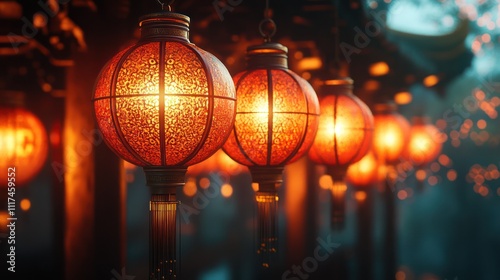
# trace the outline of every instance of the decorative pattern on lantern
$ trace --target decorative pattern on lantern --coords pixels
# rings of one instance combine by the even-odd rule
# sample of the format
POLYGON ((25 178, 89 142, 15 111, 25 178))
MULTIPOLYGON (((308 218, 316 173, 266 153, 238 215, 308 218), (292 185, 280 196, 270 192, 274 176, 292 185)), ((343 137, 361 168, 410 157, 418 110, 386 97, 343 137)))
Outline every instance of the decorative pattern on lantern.
POLYGON ((10 167, 15 168, 15 183, 17 187, 27 183, 36 176, 43 166, 47 157, 48 149, 48 144, 47 135, 44 127, 40 120, 34 114, 23 108, 24 96, 22 92, 15 92, 5 91, 0 93, 0 153, 2 156, 0 160, 0 168, 5 171, 0 173, 1 186, 7 186, 7 172, 10 167))
POLYGON ((358 161, 368 152, 371 147, 374 123, 372 114, 368 107, 358 98, 352 94, 353 82, 350 78, 326 80, 322 87, 322 98, 320 102, 321 113, 320 117, 318 130, 314 142, 309 151, 309 158, 316 163, 326 165, 327 169, 327 174, 332 177, 333 183, 331 188, 333 197, 332 206, 332 222, 334 227, 339 228, 343 227, 345 202, 345 193, 347 189, 344 178, 349 165, 358 161))
POLYGON ((249 167, 253 182, 258 183, 258 190, 256 195, 259 211, 259 231, 258 252, 263 257, 262 264, 265 269, 271 266, 271 255, 277 252, 277 222, 276 215, 278 199, 276 188, 282 183, 282 174, 285 165, 298 159, 306 153, 313 141, 318 126, 319 106, 317 97, 315 92, 309 83, 288 69, 287 56, 287 48, 280 44, 267 42, 261 45, 249 47, 247 51, 248 65, 247 69, 234 77, 238 101, 234 128, 223 147, 224 151, 234 160, 249 167))
POLYGON ((140 20, 141 38, 138 43, 120 52, 112 58, 102 70, 97 80, 93 100, 97 122, 107 144, 120 157, 136 165, 143 166, 146 174, 147 185, 151 187, 150 218, 150 279, 178 279, 176 273, 176 214, 177 209, 176 188, 184 184, 187 166, 203 161, 217 151, 224 143, 233 127, 236 107, 234 85, 227 69, 216 57, 189 42, 189 17, 174 12, 162 12, 145 16, 140 20))
POLYGON ((410 138, 409 143, 404 153, 405 159, 418 169, 422 170, 430 163, 438 157, 442 149, 441 132, 434 125, 430 123, 429 119, 425 117, 412 117, 412 124, 410 132, 410 138))

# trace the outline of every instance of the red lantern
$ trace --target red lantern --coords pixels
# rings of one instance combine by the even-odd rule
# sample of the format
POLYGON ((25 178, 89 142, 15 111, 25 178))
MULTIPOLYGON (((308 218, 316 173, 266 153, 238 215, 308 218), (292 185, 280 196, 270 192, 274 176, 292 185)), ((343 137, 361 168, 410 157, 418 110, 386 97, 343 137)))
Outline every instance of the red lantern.
POLYGON ((150 278, 161 279, 176 279, 175 235, 176 187, 184 185, 187 166, 203 161, 218 150, 224 142, 232 129, 235 113, 235 94, 234 85, 226 68, 216 57, 189 42, 189 16, 170 12, 163 12, 143 17, 140 22, 141 30, 141 38, 138 43, 122 51, 113 57, 103 69, 98 77, 93 98, 97 122, 107 144, 122 158, 136 165, 143 166, 152 194, 150 206, 151 212, 151 235, 150 278))
POLYGON ((2 155, 0 159, 0 167, 2 171, 0 175, 2 186, 8 186, 7 182, 12 182, 17 187, 25 184, 34 178, 42 168, 46 160, 48 151, 48 143, 46 131, 41 121, 34 114, 23 108, 24 101, 24 97, 23 93, 17 92, 4 92, 0 93, 0 154, 2 155), (8 177, 9 173, 14 175, 8 177))
POLYGON ((263 267, 269 268, 272 254, 276 253, 277 239, 277 222, 276 215, 278 198, 276 189, 282 182, 282 174, 285 165, 303 156, 312 143, 317 129, 319 109, 317 96, 311 86, 303 79, 288 69, 287 56, 287 48, 277 43, 265 43, 261 45, 249 47, 247 54, 248 69, 236 75, 234 79, 238 99, 234 129, 223 147, 224 151, 234 160, 244 165, 248 166, 254 182, 258 184, 258 189, 256 197, 259 209, 259 234, 258 251, 261 255, 263 267))
POLYGON ((349 165, 358 161, 369 151, 372 142, 373 128, 373 117, 371 112, 367 106, 358 98, 352 94, 353 81, 349 78, 326 81, 322 88, 324 95, 320 103, 321 112, 318 130, 313 144, 309 151, 309 158, 318 164, 327 165, 327 173, 333 178, 333 183, 331 188, 333 197, 332 220, 334 227, 342 227, 344 218, 345 206, 345 193, 347 189, 344 179, 347 169, 349 165))

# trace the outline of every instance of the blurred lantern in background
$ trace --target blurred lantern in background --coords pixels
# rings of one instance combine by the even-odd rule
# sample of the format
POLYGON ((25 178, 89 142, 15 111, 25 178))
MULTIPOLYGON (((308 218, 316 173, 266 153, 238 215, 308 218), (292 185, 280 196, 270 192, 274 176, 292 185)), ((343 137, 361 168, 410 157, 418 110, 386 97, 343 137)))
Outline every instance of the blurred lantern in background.
POLYGON ((366 188, 376 183, 379 179, 378 174, 378 164, 373 151, 371 149, 361 160, 349 166, 347 171, 346 178, 346 182, 354 187, 359 188, 366 188))
POLYGON ((200 162, 211 156, 222 146, 233 126, 236 106, 234 85, 227 69, 216 57, 191 43, 188 38, 190 18, 184 15, 171 12, 163 12, 144 16, 140 21, 141 37, 138 43, 122 51, 113 57, 102 70, 97 80, 93 100, 97 122, 106 142, 117 155, 129 162, 144 167, 147 183, 151 190, 150 213, 150 279, 178 279, 177 268, 176 214, 178 201, 176 197, 177 188, 184 185, 187 166, 200 162))
POLYGON ((358 98, 352 94, 353 82, 350 78, 326 80, 322 87, 322 98, 320 104, 321 111, 318 130, 312 146, 309 151, 309 158, 316 163, 327 166, 327 174, 331 176, 332 180, 331 190, 332 192, 332 222, 334 227, 342 228, 345 214, 345 193, 347 189, 344 178, 346 174, 348 166, 362 159, 365 154, 369 151, 372 143, 373 129, 374 123, 372 114, 368 107, 358 98))
POLYGON ((15 168, 15 185, 20 186, 27 183, 36 176, 43 166, 46 160, 48 152, 48 138, 44 127, 42 123, 35 115, 24 108, 24 93, 20 92, 6 91, 1 91, 0 96, 0 168, 3 170, 0 175, 0 178, 2 186, 7 186, 7 180, 8 168, 15 168))
POLYGON ((441 133, 438 128, 431 124, 428 118, 419 116, 417 117, 413 117, 411 126, 409 143, 404 153, 404 157, 417 169, 417 174, 424 174, 416 177, 420 183, 419 186, 422 187, 422 183, 425 177, 425 167, 437 158, 441 152, 442 148, 441 133))
POLYGON ((382 103, 374 105, 374 124, 375 122, 373 149, 376 157, 379 162, 380 179, 385 179, 388 177, 395 179, 394 168, 393 166, 400 161, 409 139, 410 125, 406 118, 397 112, 397 106, 392 102, 382 103))

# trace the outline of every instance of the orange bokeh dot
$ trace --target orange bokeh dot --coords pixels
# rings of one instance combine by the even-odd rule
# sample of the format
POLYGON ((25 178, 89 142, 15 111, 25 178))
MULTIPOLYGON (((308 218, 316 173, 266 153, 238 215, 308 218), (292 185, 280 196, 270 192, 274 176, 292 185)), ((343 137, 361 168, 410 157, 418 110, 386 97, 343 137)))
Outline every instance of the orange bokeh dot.
POLYGON ((481 119, 477 121, 477 127, 480 129, 485 129, 487 125, 487 122, 483 119, 481 119))
POLYGON ((408 196, 408 195, 407 191, 403 190, 399 190, 397 195, 400 200, 403 200, 407 198, 408 196))
POLYGON ((185 183, 183 187, 183 191, 186 196, 191 197, 195 195, 197 191, 197 187, 194 178, 189 178, 186 183, 185 183))
POLYGON ((207 189, 210 185, 210 180, 208 178, 204 177, 199 180, 199 184, 202 189, 207 189))
POLYGON ((457 177, 457 172, 454 170, 449 170, 447 173, 447 177, 449 181, 455 181, 457 177))
POLYGON ((415 175, 417 179, 417 180, 421 181, 425 180, 425 179, 427 175, 425 170, 420 169, 419 171, 418 169, 415 175))
POLYGON ((356 191, 354 195, 355 199, 360 202, 365 201, 367 197, 367 193, 364 191, 356 191))
POLYGON ((30 200, 25 198, 20 201, 20 207, 23 211, 27 211, 31 208, 31 204, 30 200))
POLYGON ((436 185, 438 182, 438 178, 435 176, 430 176, 428 179, 428 183, 432 186, 436 185))
POLYGON ((233 188, 230 184, 226 183, 221 186, 221 193, 223 197, 228 198, 232 196, 233 192, 233 188))
POLYGON ((319 184, 322 189, 331 189, 333 185, 333 181, 331 176, 326 174, 324 175, 322 175, 319 179, 319 184))

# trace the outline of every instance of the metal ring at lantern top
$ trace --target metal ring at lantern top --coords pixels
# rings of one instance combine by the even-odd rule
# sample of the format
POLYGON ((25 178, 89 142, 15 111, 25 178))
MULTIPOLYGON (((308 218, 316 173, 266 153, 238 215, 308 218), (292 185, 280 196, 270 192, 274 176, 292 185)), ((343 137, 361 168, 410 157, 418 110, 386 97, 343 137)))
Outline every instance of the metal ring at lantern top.
POLYGON ((259 24, 259 32, 261 35, 261 36, 265 38, 266 42, 270 41, 270 40, 275 34, 277 30, 276 23, 270 18, 264 18, 259 24), (265 32, 264 27, 265 24, 270 24, 271 26, 270 32, 269 33, 265 32))

